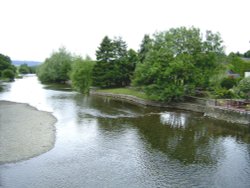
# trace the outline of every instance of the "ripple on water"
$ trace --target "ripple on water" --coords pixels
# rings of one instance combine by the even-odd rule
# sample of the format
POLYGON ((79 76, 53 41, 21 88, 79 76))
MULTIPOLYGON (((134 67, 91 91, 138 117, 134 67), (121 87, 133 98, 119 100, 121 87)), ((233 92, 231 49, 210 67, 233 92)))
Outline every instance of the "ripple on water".
POLYGON ((23 79, 8 85, 9 89, 0 94, 0 99, 11 100, 19 102, 27 102, 41 109, 51 109, 58 120, 57 127, 55 148, 45 154, 20 163, 0 166, 1 180, 3 187, 76 187, 179 187, 250 187, 250 139, 249 130, 219 121, 209 119, 194 113, 157 108, 143 107, 101 97, 91 96, 86 96, 73 92, 45 89, 35 77, 23 79))

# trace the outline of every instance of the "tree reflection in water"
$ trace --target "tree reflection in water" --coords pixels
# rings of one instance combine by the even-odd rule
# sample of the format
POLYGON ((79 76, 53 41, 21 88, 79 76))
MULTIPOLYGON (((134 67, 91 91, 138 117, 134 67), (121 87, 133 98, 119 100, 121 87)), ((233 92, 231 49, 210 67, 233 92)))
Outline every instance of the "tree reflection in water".
POLYGON ((153 149, 157 149, 165 153, 171 159, 178 160, 184 164, 208 164, 212 165, 217 163, 220 159, 224 157, 224 147, 223 142, 228 137, 236 139, 234 140, 249 141, 250 135, 246 134, 247 128, 239 128, 238 126, 229 124, 223 121, 218 121, 204 118, 198 114, 186 112, 177 112, 179 111, 171 112, 172 111, 158 115, 144 116, 133 120, 132 124, 137 126, 140 132, 141 132, 153 149))
POLYGON ((186 123, 187 119, 187 114, 182 113, 168 112, 166 113, 162 113, 160 116, 160 120, 162 124, 164 124, 168 125, 173 128, 186 128, 187 122, 186 123))

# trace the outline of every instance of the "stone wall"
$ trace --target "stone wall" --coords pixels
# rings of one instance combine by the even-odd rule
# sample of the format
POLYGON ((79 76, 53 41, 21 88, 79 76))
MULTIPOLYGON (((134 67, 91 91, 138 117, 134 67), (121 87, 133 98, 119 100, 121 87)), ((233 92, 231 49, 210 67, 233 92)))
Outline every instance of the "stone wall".
POLYGON ((121 94, 116 94, 101 92, 91 91, 91 94, 101 96, 114 98, 118 100, 125 100, 129 102, 146 106, 160 107, 176 109, 185 110, 202 113, 205 116, 234 123, 244 124, 250 126, 250 112, 245 112, 237 111, 232 109, 224 108, 218 106, 214 106, 214 100, 210 99, 204 99, 192 97, 187 97, 185 101, 186 102, 174 103, 164 103, 141 99, 134 96, 121 94))
POLYGON ((204 116, 210 117, 213 118, 227 121, 232 123, 236 123, 248 125, 250 126, 250 113, 242 111, 242 112, 229 109, 222 108, 210 106, 207 106, 206 111, 204 114, 204 116))

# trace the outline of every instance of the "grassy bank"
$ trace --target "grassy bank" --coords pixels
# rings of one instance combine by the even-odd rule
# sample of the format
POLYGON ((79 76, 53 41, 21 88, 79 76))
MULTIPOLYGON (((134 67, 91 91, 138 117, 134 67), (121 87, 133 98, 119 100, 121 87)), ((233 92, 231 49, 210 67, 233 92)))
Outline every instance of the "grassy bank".
POLYGON ((138 91, 134 89, 128 88, 116 88, 112 89, 100 89, 96 91, 99 92, 108 93, 117 94, 121 94, 134 96, 139 98, 147 100, 149 99, 147 95, 145 93, 138 91))

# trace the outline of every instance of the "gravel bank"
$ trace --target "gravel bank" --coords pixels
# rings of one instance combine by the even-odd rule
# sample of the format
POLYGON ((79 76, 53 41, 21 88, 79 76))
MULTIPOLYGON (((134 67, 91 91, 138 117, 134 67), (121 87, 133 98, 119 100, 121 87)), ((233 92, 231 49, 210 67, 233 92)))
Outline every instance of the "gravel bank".
POLYGON ((35 108, 25 104, 16 103, 4 101, 0 101, 0 164, 15 162, 22 160, 28 159, 35 156, 39 155, 53 148, 55 141, 55 129, 54 125, 57 119, 51 114, 47 112, 40 111, 35 108))

